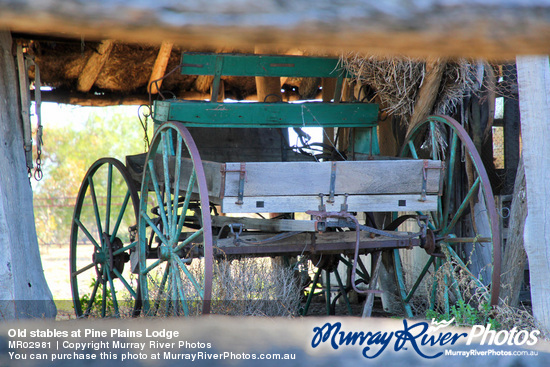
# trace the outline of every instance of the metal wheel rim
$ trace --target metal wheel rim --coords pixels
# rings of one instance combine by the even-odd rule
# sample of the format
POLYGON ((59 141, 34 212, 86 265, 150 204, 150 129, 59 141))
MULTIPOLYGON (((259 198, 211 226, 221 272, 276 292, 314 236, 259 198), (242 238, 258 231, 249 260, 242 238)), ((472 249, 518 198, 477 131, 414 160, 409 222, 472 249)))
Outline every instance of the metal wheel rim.
MULTIPOLYGON (((212 285, 212 271, 213 263, 212 236, 210 210, 206 180, 201 158, 189 131, 179 122, 166 122, 158 128, 153 138, 145 163, 141 191, 138 232, 139 236, 140 284, 143 301, 143 310, 145 314, 156 313, 159 308, 159 300, 151 304, 148 276, 153 270, 163 265, 162 278, 156 298, 159 298, 164 289, 176 289, 175 294, 166 294, 168 310, 168 299, 173 300, 183 308, 183 314, 187 316, 188 312, 185 305, 188 299, 182 292, 183 281, 190 282, 202 300, 201 313, 206 314, 210 313, 212 285), (165 196, 167 202, 165 206, 157 205, 163 229, 153 229, 153 222, 148 213, 148 199, 150 195, 159 202, 165 200, 159 196, 161 188, 153 164, 155 155, 162 149, 163 166, 166 166, 170 155, 163 153, 173 148, 178 154, 174 154, 176 172, 173 177, 179 177, 177 167, 182 165, 181 154, 185 148, 190 157, 195 175, 194 185, 198 188, 199 194, 201 227, 197 232, 201 232, 196 238, 202 237, 203 259, 202 280, 190 275, 178 254, 177 247, 184 244, 189 238, 180 243, 178 239, 182 231, 181 217, 185 217, 173 210, 173 205, 179 196, 171 194, 165 196), (152 237, 160 238, 165 256, 151 263, 147 264, 147 249, 152 237), (173 132, 176 136, 177 142, 174 147, 172 136, 173 132), (154 190, 149 191, 151 183, 154 190), (153 182, 157 180, 157 187, 153 182), (170 283, 175 285, 170 288, 170 283), (171 147, 169 141, 173 142, 171 147), (181 276, 182 272, 186 275, 181 276)), ((164 193, 184 189, 189 182, 180 183, 180 180, 174 180, 173 187, 165 186, 164 193)), ((191 196, 186 194, 182 207, 181 212, 187 212, 191 196)), ((170 181, 169 175, 165 169, 164 176, 170 181)), ((162 183, 163 187, 167 180, 162 183)))
MULTIPOLYGON (((474 166, 479 181, 478 186, 482 189, 487 209, 487 214, 490 224, 493 252, 491 283, 491 294, 490 303, 493 307, 498 304, 498 300, 500 288, 500 272, 501 244, 499 228, 499 222, 492 190, 487 173, 475 146, 465 129, 455 120, 450 117, 441 115, 430 116, 425 122, 415 126, 407 136, 405 140, 405 144, 401 150, 400 156, 404 156, 411 152, 409 143, 415 140, 418 134, 427 124, 440 123, 445 125, 450 128, 452 133, 457 135, 456 136, 465 147, 474 166)), ((396 266, 401 266, 399 259, 396 259, 396 266)), ((398 286, 403 287, 403 282, 398 281, 398 286)), ((445 181, 449 172, 445 172, 445 181)), ((429 261, 434 261, 433 256, 429 261)), ((449 231, 453 228, 445 228, 449 231)), ((449 226, 453 223, 451 219, 449 226)), ((394 254, 394 257, 398 256, 394 254)))
MULTIPOLYGON (((88 189, 90 189, 89 195, 95 194, 93 178, 101 168, 107 165, 108 178, 107 197, 106 213, 99 213, 97 202, 91 196, 96 221, 103 224, 97 228, 105 229, 110 232, 110 225, 114 224, 110 239, 114 240, 121 229, 121 221, 124 216, 133 215, 133 224, 137 223, 139 197, 129 173, 123 163, 114 158, 102 158, 93 163, 87 172, 80 187, 72 220, 70 243, 70 278, 74 309, 77 317, 88 317, 99 286, 97 273, 95 277, 96 285, 92 291, 89 302, 84 311, 81 302, 78 281, 79 275, 94 268, 99 269, 96 253, 100 252, 98 246, 102 249, 104 253, 108 253, 102 233, 91 233, 81 221, 82 209, 87 197, 88 189), (126 195, 115 222, 111 222, 112 214, 117 213, 112 211, 111 201, 113 173, 115 169, 124 180, 127 190, 126 195), (79 234, 89 239, 94 245, 96 250, 92 256, 92 263, 82 267, 77 266, 79 234), (128 204, 133 208, 133 213, 129 212, 128 204), (100 214, 104 214, 103 219, 100 214)), ((109 262, 107 261, 100 266, 103 271, 102 282, 102 317, 106 317, 106 297, 107 287, 111 289, 111 297, 115 311, 115 316, 119 316, 118 307, 114 284, 122 283, 122 287, 126 288, 134 299, 134 316, 136 312, 136 308, 140 308, 141 298, 139 292, 133 289, 121 273, 114 279, 109 275, 113 270, 109 269, 109 262), (103 277, 107 278, 103 283, 103 277)), ((133 244, 127 244, 124 253, 136 245, 135 241, 133 244)))

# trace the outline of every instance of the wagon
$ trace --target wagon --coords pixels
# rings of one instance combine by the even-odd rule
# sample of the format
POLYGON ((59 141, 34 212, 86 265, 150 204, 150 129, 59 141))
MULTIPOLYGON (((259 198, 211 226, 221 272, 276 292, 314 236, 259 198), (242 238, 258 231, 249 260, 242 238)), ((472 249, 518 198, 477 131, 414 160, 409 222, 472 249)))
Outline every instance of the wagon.
MULTIPOLYGON (((477 151, 462 125, 448 116, 432 116, 411 130, 398 157, 380 157, 377 137, 378 105, 371 103, 341 101, 343 83, 348 76, 336 58, 286 56, 184 53, 180 67, 183 74, 213 76, 211 101, 165 99, 153 102, 155 132, 147 154, 126 156, 126 164, 110 157, 95 162, 85 176, 79 192, 72 221, 70 267, 74 307, 77 315, 87 317, 97 305, 101 316, 120 315, 119 304, 131 303, 134 316, 156 314, 162 310, 174 314, 210 313, 213 304, 212 289, 217 285, 212 265, 221 258, 274 257, 309 259, 316 266, 301 313, 306 314, 317 288, 322 288, 329 313, 339 297, 352 313, 347 295, 352 290, 362 294, 380 293, 377 279, 382 267, 395 281, 395 292, 407 316, 412 316, 411 302, 423 279, 450 261, 466 269, 476 246, 491 249, 494 260, 488 260, 492 305, 498 301, 500 270, 500 243, 497 214, 489 180, 477 151), (333 97, 329 102, 217 102, 222 75, 268 77, 315 77, 336 79, 333 97), (350 133, 351 149, 346 153, 337 149, 331 137, 322 144, 309 144, 303 127, 336 128, 350 133), (415 249, 427 253, 414 280, 406 280, 402 257, 415 249), (287 128, 295 128, 303 146, 290 147, 287 128), (383 226, 376 224, 373 213, 385 213, 385 218, 392 218, 383 226), (345 282, 337 267, 347 266, 345 282), (124 288, 130 299, 117 299, 124 288), (371 264, 364 264, 366 254, 370 254, 371 264), (414 222, 403 231, 403 224, 414 222)), ((431 304, 448 310, 451 300, 461 298, 455 279, 445 276, 443 297, 436 295, 438 281, 434 281, 431 304)))

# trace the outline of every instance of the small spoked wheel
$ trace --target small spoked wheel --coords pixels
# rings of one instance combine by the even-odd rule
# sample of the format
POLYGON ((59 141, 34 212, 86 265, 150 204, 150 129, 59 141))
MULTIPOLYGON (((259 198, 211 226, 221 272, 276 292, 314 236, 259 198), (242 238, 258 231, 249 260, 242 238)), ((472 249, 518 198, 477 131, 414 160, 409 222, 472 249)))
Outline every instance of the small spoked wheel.
POLYGON ((134 282, 129 258, 135 254, 135 265, 138 265, 135 239, 139 200, 137 191, 124 164, 113 158, 102 158, 95 162, 86 173, 78 194, 72 222, 70 244, 70 277, 74 308, 77 317, 87 317, 91 315, 102 317, 117 317, 123 314, 139 314, 141 299, 137 284, 137 276, 134 282))
MULTIPOLYGON (((394 257, 397 282, 400 294, 407 316, 413 317, 410 302, 426 274, 438 274, 438 269, 451 263, 477 285, 490 288, 490 305, 497 305, 500 286, 500 241, 499 222, 494 199, 487 173, 474 144, 465 130, 457 121, 448 116, 429 116, 425 122, 418 125, 408 134, 401 152, 401 157, 411 157, 417 159, 434 159, 443 161, 445 169, 442 178, 442 193, 438 198, 438 211, 427 213, 430 222, 426 242, 424 249, 428 254, 423 268, 419 268, 419 274, 407 278, 402 259, 405 250, 394 250, 394 257)), ((463 300, 455 273, 445 270, 434 280, 430 295, 430 309, 437 308, 449 313, 450 302, 463 300)))
POLYGON ((175 122, 167 122, 159 127, 153 138, 145 163, 142 182, 138 230, 139 236, 140 284, 144 303, 143 310, 146 315, 189 315, 209 313, 212 287, 212 234, 209 199, 204 170, 197 148, 189 132, 182 124, 175 122))

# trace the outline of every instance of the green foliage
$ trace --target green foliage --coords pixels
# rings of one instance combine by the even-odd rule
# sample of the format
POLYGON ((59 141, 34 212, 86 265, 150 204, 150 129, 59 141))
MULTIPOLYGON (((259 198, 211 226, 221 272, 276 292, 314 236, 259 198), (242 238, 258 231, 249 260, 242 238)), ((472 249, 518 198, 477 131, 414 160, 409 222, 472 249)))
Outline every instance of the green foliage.
MULTIPOLYGON (((90 310, 90 314, 101 314, 102 307, 103 303, 103 284, 99 283, 97 291, 95 297, 92 302, 92 306, 90 310)), ((108 286, 106 287, 105 298, 106 302, 105 309, 105 314, 114 314, 114 305, 111 290, 108 286)), ((88 306, 92 293, 98 279, 93 279, 90 285, 90 293, 81 296, 80 301, 82 309, 82 312, 84 312, 88 306)))
POLYGON ((448 321, 454 318, 453 326, 469 326, 490 324, 493 330, 497 330, 501 328, 500 323, 491 317, 492 312, 492 308, 488 302, 483 303, 477 308, 472 307, 470 304, 466 304, 462 299, 454 305, 450 307, 450 313, 442 314, 433 310, 428 310, 426 313, 426 318, 430 320, 434 319, 438 322, 445 320, 448 321))
MULTIPOLYGON (((33 181, 35 220, 39 244, 59 244, 68 243, 71 222, 76 197, 82 181, 89 167, 98 159, 104 157, 115 157, 124 163, 126 155, 138 154, 144 152, 143 131, 137 116, 137 107, 131 108, 109 107, 111 108, 98 108, 92 112, 84 122, 59 125, 44 122, 44 131, 42 157, 42 166, 45 178, 38 182, 33 181)), ((152 123, 150 123, 149 137, 152 137, 152 123)), ((76 114, 75 118, 82 118, 81 114, 76 114)))

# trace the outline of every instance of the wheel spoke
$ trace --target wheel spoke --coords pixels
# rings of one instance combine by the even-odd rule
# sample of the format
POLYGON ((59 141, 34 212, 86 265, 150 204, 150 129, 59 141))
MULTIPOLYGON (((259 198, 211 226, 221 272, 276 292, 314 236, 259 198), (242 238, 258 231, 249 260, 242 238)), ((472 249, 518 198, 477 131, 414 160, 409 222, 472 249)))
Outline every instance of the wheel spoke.
POLYGON ((167 264, 164 270, 163 277, 157 292, 157 296, 155 300, 154 309, 154 311, 155 315, 160 305, 161 296, 164 291, 168 278, 169 273, 169 269, 171 265, 168 261, 167 264))
POLYGON ((177 149, 175 155, 176 162, 175 173, 174 202, 174 206, 172 216, 173 214, 172 222, 174 230, 171 234, 173 238, 177 238, 176 236, 179 234, 176 223, 179 224, 177 219, 178 205, 179 192, 180 188, 181 162, 182 137, 178 133, 177 140, 177 149))
POLYGON ((443 236, 447 235, 457 222, 462 215, 469 202, 472 197, 477 191, 478 188, 481 181, 480 177, 478 177, 470 189, 465 198, 456 212, 448 226, 442 231, 441 235, 443 236))
POLYGON ((125 279, 121 273, 115 268, 113 268, 112 271, 123 284, 125 287, 129 292, 134 299, 138 298, 137 297, 137 295, 130 285, 125 279))
POLYGON ((176 285, 175 284, 175 271, 173 266, 171 266, 169 270, 169 282, 168 286, 166 299, 165 304, 165 309, 168 316, 169 311, 173 306, 171 300, 176 298, 175 289, 176 285))
POLYGON ((165 191, 166 200, 167 220, 168 225, 165 230, 168 235, 170 235, 172 227, 172 209, 173 211, 171 193, 170 189, 169 166, 169 158, 168 145, 165 132, 162 133, 163 151, 163 155, 162 153, 163 158, 165 191))
POLYGON ((143 209, 141 211, 141 216, 147 223, 158 236, 161 241, 161 242, 168 245, 169 242, 164 235, 152 221, 143 209))
POLYGON ((105 280, 106 278, 106 267, 103 268, 102 285, 102 302, 101 317, 104 318, 106 314, 106 303, 107 285, 105 280))
POLYGON ((153 183, 155 193, 157 198, 158 206, 158 207, 163 224, 163 228, 168 228, 168 224, 166 216, 165 208, 164 207, 164 203, 162 199, 161 192, 156 175, 154 168, 153 161, 154 160, 150 160, 148 163, 150 175, 151 179, 153 183))
POLYGON ((94 267, 95 265, 95 263, 91 263, 82 268, 77 271, 74 272, 70 275, 73 277, 75 277, 84 272, 94 267))
POLYGON ((135 242, 133 242, 127 246, 121 248, 113 252, 113 256, 114 256, 118 255, 135 247, 138 243, 137 241, 135 242))
POLYGON ((430 266, 433 264, 435 258, 432 256, 430 256, 428 261, 419 275, 415 283, 404 300, 405 303, 408 303, 413 296, 421 282, 424 278, 428 271, 430 266))
POLYGON ((108 164, 107 184, 106 203, 105 225, 105 231, 108 235, 110 228, 110 215, 111 209, 112 187, 112 176, 113 168, 112 164, 108 164))
MULTIPOLYGON (((178 297, 179 295, 179 301, 180 301, 183 308, 184 314, 185 316, 189 316, 189 311, 188 307, 184 293, 184 288, 182 280, 179 272, 177 271, 176 270, 175 275, 176 282, 178 297)), ((177 269, 177 265, 175 268, 177 269)))
POLYGON ((102 234, 103 232, 102 228, 101 221, 98 204, 95 189, 93 180, 91 176, 88 178, 90 190, 92 198, 94 211, 95 213, 96 223, 98 228, 98 232, 101 243, 101 247, 103 248, 103 238, 102 234))
POLYGON ((96 281, 90 297, 88 301, 88 304, 85 311, 84 316, 88 316, 90 312, 94 302, 97 292, 100 283, 100 279, 96 279, 96 281))
POLYGON ((159 264, 163 261, 159 259, 154 262, 148 267, 146 269, 142 270, 141 274, 143 275, 147 275, 150 271, 159 265, 159 264))
POLYGON ((398 248, 393 250, 394 255, 395 269, 398 286, 401 300, 403 300, 403 304, 407 317, 413 317, 412 309, 409 303, 404 301, 407 296, 405 289, 405 282, 404 277, 403 270, 398 248))
POLYGON ((175 260, 180 268, 191 282, 193 286, 198 293, 201 299, 204 299, 204 291, 195 278, 189 271, 182 261, 181 260, 177 255, 173 254, 172 256, 175 260))
POLYGON ((101 247, 86 228, 81 222, 78 218, 77 219, 75 216, 74 221, 78 226, 84 233, 86 236, 92 243, 96 248, 99 252, 101 249, 101 247))
POLYGON ((113 242, 116 237, 117 234, 125 213, 130 197, 130 190, 127 190, 125 197, 118 215, 116 223, 110 238, 111 243, 113 242))
POLYGON ((119 313, 118 304, 116 296, 116 290, 114 286, 113 280, 110 273, 110 271, 107 266, 106 268, 106 272, 111 290, 111 296, 113 304, 115 315, 113 316, 118 317, 120 317, 119 313))
POLYGON ((173 233, 173 238, 178 238, 179 234, 182 230, 185 221, 187 209, 191 198, 193 188, 195 183, 196 177, 196 172, 197 171, 193 170, 187 189, 179 220, 177 228, 174 234, 173 233))
POLYGON ((418 153, 417 155, 416 149, 412 140, 411 139, 408 143, 408 148, 409 146, 410 152, 411 154, 414 159, 418 159, 418 153))
POLYGON ((443 212, 442 216, 443 220, 442 225, 443 229, 448 223, 448 219, 451 199, 453 188, 453 182, 454 174, 456 159, 456 155, 458 140, 458 136, 454 130, 453 131, 449 161, 447 178, 446 185, 446 190, 444 198, 443 212))
POLYGON ((190 236, 180 243, 173 251, 173 252, 177 252, 180 250, 195 239, 196 238, 203 234, 203 227, 195 232, 190 236))
POLYGON ((433 121, 429 121, 429 129, 431 140, 432 153, 431 154, 432 159, 437 160, 439 155, 438 152, 437 147, 437 143, 435 135, 435 129, 436 129, 435 125, 433 121))

